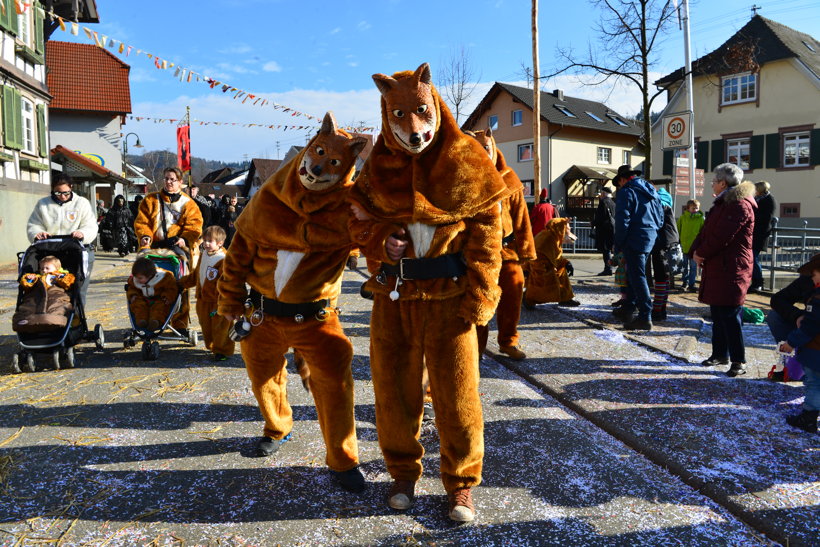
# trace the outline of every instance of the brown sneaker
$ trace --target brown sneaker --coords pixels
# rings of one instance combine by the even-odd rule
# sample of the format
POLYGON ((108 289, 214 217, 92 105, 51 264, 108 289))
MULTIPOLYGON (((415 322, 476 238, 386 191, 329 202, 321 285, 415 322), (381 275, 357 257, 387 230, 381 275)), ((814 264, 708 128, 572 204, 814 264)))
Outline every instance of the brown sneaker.
POLYGON ((516 346, 500 346, 500 351, 505 354, 506 354, 515 360, 522 360, 526 358, 526 354, 522 351, 516 346))
POLYGON ((392 508, 398 510, 406 510, 413 504, 415 481, 399 480, 393 481, 393 483, 388 494, 388 505, 392 508))
POLYGON ((476 514, 471 495, 471 487, 464 487, 456 490, 448 495, 449 499, 449 518, 454 521, 459 522, 469 522, 474 520, 476 514))

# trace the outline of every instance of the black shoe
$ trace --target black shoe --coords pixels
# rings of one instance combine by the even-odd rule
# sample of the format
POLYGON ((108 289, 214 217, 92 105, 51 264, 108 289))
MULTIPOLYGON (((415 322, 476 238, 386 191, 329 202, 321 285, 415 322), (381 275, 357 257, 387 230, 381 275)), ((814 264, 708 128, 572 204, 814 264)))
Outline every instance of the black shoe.
POLYGON ((595 275, 600 276, 608 276, 613 275, 613 272, 611 270, 607 269, 606 269, 595 275))
POLYGON ((726 372, 727 376, 731 377, 735 377, 746 374, 747 370, 746 369, 746 363, 732 363, 730 369, 726 372))
POLYGON ((349 492, 356 493, 362 492, 366 487, 366 481, 358 466, 349 470, 341 472, 330 470, 331 477, 341 488, 349 492))
POLYGON ((624 324, 624 329, 631 331, 637 330, 650 331, 652 330, 652 323, 649 318, 637 317, 629 321, 624 324))
POLYGON ((620 307, 613 310, 612 313, 613 316, 626 322, 631 321, 636 311, 634 307, 626 305, 620 307))
POLYGON ((661 310, 655 311, 654 309, 651 313, 651 317, 652 321, 662 321, 667 319, 667 314, 666 310, 661 310))
POLYGON ((611 302, 611 307, 616 308, 622 307, 625 303, 626 305, 626 300, 622 298, 612 303, 611 302))
POLYGON ((786 417, 786 422, 790 425, 810 433, 816 433, 818 429, 817 423, 819 411, 810 411, 805 409, 799 414, 786 417))
POLYGON ((218 353, 214 353, 213 356, 214 361, 221 362, 228 361, 229 357, 223 354, 218 353))
POLYGON ((729 364, 729 358, 718 358, 711 356, 705 360, 701 362, 701 365, 707 367, 723 365, 729 364))
POLYGON ((697 292, 697 288, 694 286, 689 286, 686 292, 695 293, 697 292))
POLYGON ((762 285, 754 285, 750 286, 747 292, 749 294, 754 294, 759 293, 762 289, 762 285))
POLYGON ((431 402, 425 402, 423 406, 423 412, 422 421, 430 421, 435 419, 435 413, 433 405, 431 402))
POLYGON ((266 457, 271 456, 277 452, 283 444, 292 438, 290 433, 279 440, 271 439, 270 437, 264 436, 257 442, 257 455, 261 457, 266 457))
POLYGON ((767 377, 769 381, 776 382, 785 382, 785 369, 778 371, 771 371, 767 377))
POLYGON ((562 301, 558 303, 558 306, 567 307, 575 307, 580 306, 580 302, 576 300, 572 299, 562 301))

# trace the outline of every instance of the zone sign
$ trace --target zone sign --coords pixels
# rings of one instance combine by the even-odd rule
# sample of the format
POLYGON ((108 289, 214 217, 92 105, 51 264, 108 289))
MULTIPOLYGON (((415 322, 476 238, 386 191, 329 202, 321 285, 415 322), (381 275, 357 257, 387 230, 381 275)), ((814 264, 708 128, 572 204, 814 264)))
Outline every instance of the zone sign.
POLYGON ((683 112, 681 113, 673 114, 663 117, 662 127, 663 129, 663 142, 662 147, 664 150, 682 148, 689 148, 692 143, 691 125, 692 125, 692 112, 683 112))

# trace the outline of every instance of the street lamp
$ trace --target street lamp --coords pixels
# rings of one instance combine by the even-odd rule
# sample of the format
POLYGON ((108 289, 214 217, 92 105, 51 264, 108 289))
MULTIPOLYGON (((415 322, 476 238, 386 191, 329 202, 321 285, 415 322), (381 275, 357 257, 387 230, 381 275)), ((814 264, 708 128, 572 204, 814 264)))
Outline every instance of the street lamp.
MULTIPOLYGON (((126 165, 127 161, 128 149, 127 141, 128 137, 132 135, 136 137, 136 142, 134 145, 135 148, 143 148, 139 136, 135 133, 132 132, 125 135, 122 140, 123 148, 122 171, 123 177, 127 179, 127 174, 126 165)), ((127 196, 127 187, 125 190, 127 196)))

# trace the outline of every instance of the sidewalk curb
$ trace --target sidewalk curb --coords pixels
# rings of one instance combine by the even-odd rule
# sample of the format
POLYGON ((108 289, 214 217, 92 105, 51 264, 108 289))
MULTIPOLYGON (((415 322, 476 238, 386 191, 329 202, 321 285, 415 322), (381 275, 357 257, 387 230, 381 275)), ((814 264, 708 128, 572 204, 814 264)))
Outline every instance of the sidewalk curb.
MULTIPOLYGON (((485 354, 515 374, 525 379, 544 393, 556 399, 562 404, 646 458, 654 464, 663 468, 680 479, 687 485, 717 503, 742 522, 768 539, 785 545, 796 546, 809 545, 797 537, 793 537, 774 527, 765 518, 758 516, 756 512, 748 510, 745 506, 732 500, 730 495, 713 482, 702 479, 668 458, 666 453, 648 446, 643 440, 627 431, 611 424, 558 390, 552 388, 539 380, 528 372, 517 366, 516 362, 493 351, 485 354)), ((560 311, 583 323, 595 328, 602 328, 619 332, 626 338, 640 346, 655 352, 663 354, 686 363, 691 364, 687 359, 637 339, 626 332, 610 328, 605 324, 584 317, 580 317, 568 310, 560 311)))

